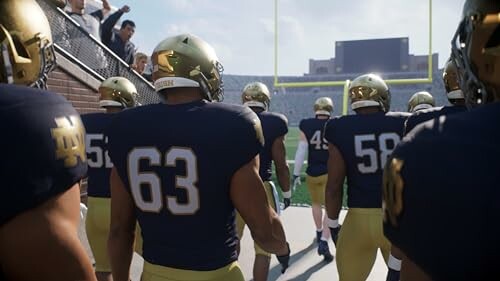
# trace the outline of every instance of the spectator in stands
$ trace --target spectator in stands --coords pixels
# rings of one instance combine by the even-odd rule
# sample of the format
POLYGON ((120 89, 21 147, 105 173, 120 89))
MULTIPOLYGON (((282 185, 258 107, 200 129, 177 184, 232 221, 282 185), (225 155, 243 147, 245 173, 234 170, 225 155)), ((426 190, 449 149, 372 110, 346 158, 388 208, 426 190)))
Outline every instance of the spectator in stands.
POLYGON ((132 67, 134 70, 140 74, 143 74, 146 66, 147 65, 148 57, 147 55, 141 52, 137 52, 135 55, 135 58, 134 63, 132 67))
POLYGON ((124 20, 119 31, 114 31, 113 28, 124 13, 128 13, 130 10, 130 6, 125 5, 120 9, 111 15, 106 19, 102 25, 101 32, 101 38, 103 43, 117 55, 127 63, 132 66, 134 62, 134 57, 136 49, 134 44, 130 40, 133 35, 135 31, 135 23, 130 20, 124 20))
POLYGON ((96 40, 100 40, 100 28, 101 22, 111 9, 111 7, 108 0, 102 0, 103 8, 89 14, 85 14, 85 0, 69 0, 71 10, 68 14, 83 28, 90 34, 95 37, 96 40))
POLYGON ((151 71, 146 71, 146 67, 148 66, 148 56, 145 54, 141 52, 137 52, 135 56, 134 65, 132 65, 132 68, 140 74, 147 80, 151 82, 152 82, 152 78, 151 71))

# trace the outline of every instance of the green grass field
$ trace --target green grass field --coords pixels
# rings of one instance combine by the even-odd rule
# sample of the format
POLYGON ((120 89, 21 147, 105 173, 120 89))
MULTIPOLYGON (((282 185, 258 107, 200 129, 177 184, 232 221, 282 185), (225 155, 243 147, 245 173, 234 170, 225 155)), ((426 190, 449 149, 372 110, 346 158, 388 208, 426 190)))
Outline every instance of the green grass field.
MULTIPOLYGON (((286 137, 286 142, 285 142, 287 157, 289 164, 290 175, 293 175, 295 154, 299 140, 299 129, 296 127, 289 127, 289 131, 286 137), (292 161, 290 164, 290 160, 292 161)), ((308 190, 305 183, 305 171, 307 167, 307 164, 303 164, 301 172, 301 180, 302 184, 298 187, 292 195, 292 204, 302 206, 310 206, 311 202, 308 190)), ((274 170, 274 165, 273 167, 273 176, 272 181, 277 185, 277 180, 274 170)), ((343 205, 346 206, 346 197, 345 199, 346 192, 344 192, 344 201, 343 205)), ((278 192, 281 189, 277 186, 278 192)), ((344 190, 346 187, 344 184, 344 190)))

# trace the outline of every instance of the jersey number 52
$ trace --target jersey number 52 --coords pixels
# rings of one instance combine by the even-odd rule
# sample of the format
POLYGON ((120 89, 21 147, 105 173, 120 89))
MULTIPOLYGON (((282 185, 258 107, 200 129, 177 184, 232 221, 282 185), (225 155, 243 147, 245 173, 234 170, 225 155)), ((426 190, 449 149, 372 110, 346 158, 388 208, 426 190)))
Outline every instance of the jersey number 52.
POLYGON ((107 137, 102 134, 86 134, 86 149, 88 161, 88 166, 92 168, 103 168, 101 167, 110 168, 114 167, 112 163, 108 154, 108 151, 102 148, 107 141, 107 137))

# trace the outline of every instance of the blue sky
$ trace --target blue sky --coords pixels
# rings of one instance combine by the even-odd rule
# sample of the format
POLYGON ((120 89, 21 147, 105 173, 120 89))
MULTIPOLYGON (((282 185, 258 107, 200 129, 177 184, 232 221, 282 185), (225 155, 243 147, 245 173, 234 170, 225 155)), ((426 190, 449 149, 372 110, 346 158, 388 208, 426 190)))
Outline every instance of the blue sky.
MULTIPOLYGON (((227 74, 256 75, 272 75, 274 71, 274 0, 269 0, 120 0, 109 0, 113 6, 118 7, 128 3, 132 11, 121 18, 136 21, 136 33, 132 39, 140 51, 150 54, 158 42, 167 37, 181 33, 192 33, 201 37, 213 46, 227 74)), ((420 55, 428 53, 428 2, 423 0, 279 0, 279 75, 301 75, 308 72, 308 59, 327 59, 334 56, 334 41, 395 37, 410 37, 410 53, 420 55)), ((440 68, 444 63, 450 53, 450 42, 459 20, 464 0, 433 0, 433 51, 440 54, 440 68)))

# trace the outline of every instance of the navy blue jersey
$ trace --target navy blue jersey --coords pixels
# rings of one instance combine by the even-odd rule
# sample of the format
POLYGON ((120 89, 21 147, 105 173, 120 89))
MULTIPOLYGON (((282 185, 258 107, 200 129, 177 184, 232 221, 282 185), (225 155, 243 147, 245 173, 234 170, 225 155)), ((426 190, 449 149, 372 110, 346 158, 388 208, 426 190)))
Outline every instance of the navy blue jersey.
POLYGON ((67 190, 86 175, 87 167, 85 156, 84 137, 85 132, 78 113, 64 97, 50 92, 21 86, 0 84, 0 124, 2 152, 0 170, 0 176, 2 183, 0 190, 0 226, 4 224, 17 215, 29 209, 36 207, 51 198, 67 190))
POLYGON ((389 113, 377 112, 379 113, 350 115, 337 118, 330 120, 325 127, 325 137, 328 142, 333 144, 338 148, 342 155, 345 163, 348 188, 347 193, 348 207, 353 208, 381 208, 382 188, 381 190, 383 168, 387 159, 401 139, 405 120, 408 114, 404 113, 397 113, 393 112, 389 113))
POLYGON ((142 230, 144 259, 153 264, 188 270, 212 270, 225 266, 237 259, 236 246, 238 242, 235 229, 235 210, 230 198, 230 184, 233 174, 261 152, 264 141, 259 119, 251 109, 243 106, 198 101, 190 103, 177 105, 158 104, 143 106, 118 113, 107 130, 109 154, 120 176, 135 202, 137 218, 142 230))
POLYGON ((453 106, 435 107, 418 111, 408 117, 406 121, 405 126, 404 135, 408 134, 409 132, 419 124, 432 119, 436 118, 440 116, 445 116, 466 111, 466 106, 453 106))
POLYGON ((308 163, 306 171, 307 175, 315 177, 322 175, 327 173, 328 149, 328 145, 327 141, 323 137, 323 132, 325 124, 327 123, 329 119, 308 118, 310 119, 304 119, 300 122, 299 127, 306 137, 308 144, 308 163))
POLYGON ((111 169, 113 165, 109 157, 107 149, 107 138, 104 134, 105 129, 108 125, 115 114, 107 113, 89 113, 81 116, 86 132, 86 136, 85 140, 88 164, 88 190, 88 196, 103 198, 110 198, 110 193, 109 180, 111 169))
POLYGON ((261 121, 263 134, 264 134, 265 144, 263 149, 259 155, 260 161, 260 167, 259 172, 260 176, 263 181, 270 181, 272 174, 272 146, 275 140, 280 137, 285 135, 288 131, 288 123, 287 118, 283 115, 278 113, 268 112, 263 112, 257 113, 261 121))
POLYGON ((423 123, 405 137, 393 154, 394 159, 387 168, 388 174, 384 187, 385 215, 384 232, 387 237, 434 280, 488 280, 497 275, 500 264, 500 227, 498 223, 500 219, 500 145, 500 132, 497 127, 500 122, 500 103, 493 103, 469 112, 460 113, 423 123))

